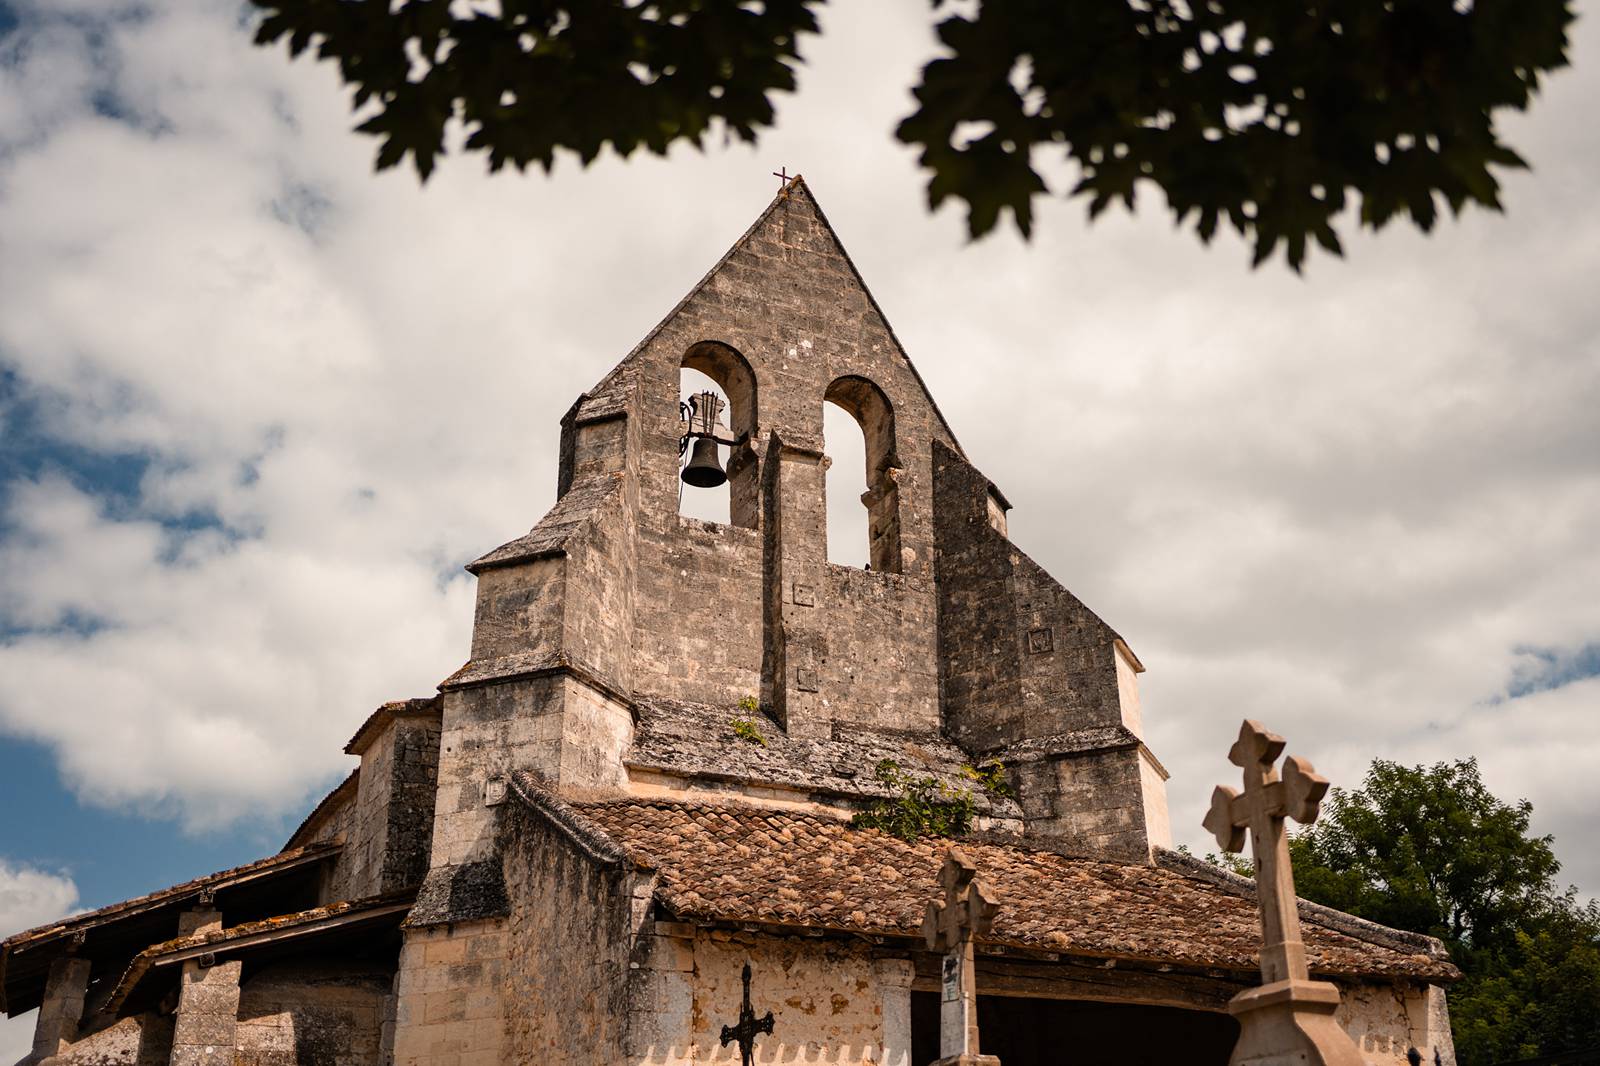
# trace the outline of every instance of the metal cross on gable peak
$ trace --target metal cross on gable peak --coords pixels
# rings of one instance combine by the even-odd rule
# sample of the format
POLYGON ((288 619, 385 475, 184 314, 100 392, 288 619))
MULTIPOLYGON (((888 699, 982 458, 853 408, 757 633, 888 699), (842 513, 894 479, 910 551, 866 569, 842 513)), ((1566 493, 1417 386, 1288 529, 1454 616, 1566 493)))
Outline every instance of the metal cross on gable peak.
POLYGON ((793 180, 800 175, 791 176, 787 174, 786 165, 777 172, 772 172, 772 176, 780 178, 780 187, 786 187, 793 180))
POLYGON ((759 1033, 772 1034, 774 1027, 774 1016, 770 1010, 760 1019, 756 1018, 750 999, 750 988, 752 976, 751 966, 747 960, 742 970, 743 998, 737 1026, 723 1026, 721 1033, 721 1046, 725 1047, 736 1040, 740 1048, 742 1066, 753 1066, 755 1037, 759 1033))

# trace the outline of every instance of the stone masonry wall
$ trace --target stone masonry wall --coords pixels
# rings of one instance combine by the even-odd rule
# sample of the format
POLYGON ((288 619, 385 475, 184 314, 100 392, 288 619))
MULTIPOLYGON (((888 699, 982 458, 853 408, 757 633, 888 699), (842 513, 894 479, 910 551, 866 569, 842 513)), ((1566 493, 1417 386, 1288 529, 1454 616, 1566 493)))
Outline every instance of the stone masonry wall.
POLYGON ((478 660, 519 653, 531 656, 551 656, 560 650, 565 569, 564 560, 558 556, 548 556, 517 565, 489 569, 477 574, 477 604, 472 639, 472 658, 478 660))
POLYGON ((591 670, 620 692, 630 691, 633 676, 635 520, 619 494, 566 542, 566 578, 560 648, 569 658, 591 670))
POLYGON ((714 930, 657 921, 643 941, 641 967, 635 973, 631 995, 633 1006, 627 1058, 616 1061, 661 1066, 740 1062, 739 1048, 719 1042, 722 1026, 737 1024, 742 998, 742 968, 748 962, 752 968, 751 1003, 758 1018, 770 1010, 774 1016, 774 1033, 757 1038, 758 1061, 909 1066, 909 964, 875 958, 868 945, 714 930), (906 971, 884 980, 885 963, 906 971))
POLYGON ((326 963, 284 963, 268 967, 246 980, 240 995, 236 1066, 379 1066, 383 1061, 380 1038, 386 999, 390 996, 394 975, 392 970, 356 964, 326 963))
POLYGON ((393 1066, 499 1066, 516 1060, 506 1055, 506 1009, 503 998, 508 947, 504 920, 493 919, 407 930, 395 983, 396 1016, 393 1043, 393 1066))
POLYGON ((621 789, 627 780, 621 757, 631 740, 632 723, 629 708, 584 682, 558 672, 446 691, 432 848, 434 869, 488 859, 494 854, 497 809, 486 803, 486 784, 492 779, 509 777, 513 770, 528 770, 544 781, 582 788, 607 787, 621 789))
POLYGON ((1014 548, 992 520, 989 482, 952 450, 936 443, 938 626, 944 711, 951 735, 970 750, 1005 760, 1025 815, 1026 831, 1053 838, 1080 852, 1147 861, 1151 844, 1169 840, 1163 775, 1139 748, 1140 719, 1135 665, 1120 648, 1115 633, 1030 558, 1014 548))
POLYGON ((1022 698, 1021 735, 1012 740, 1123 723, 1114 633, 1072 594, 1027 556, 1012 548, 1013 586, 1016 607, 1015 646, 1019 650, 1022 698))
POLYGON ((181 976, 179 1000, 170 1063, 174 1066, 230 1066, 234 1062, 240 991, 239 983, 242 962, 235 960, 204 966, 197 962, 184 962, 181 976))
POLYGON ((559 1062, 573 1066, 613 1066, 621 1061, 627 1022, 627 989, 637 895, 649 893, 629 864, 614 859, 599 862, 541 816, 516 803, 508 803, 501 848, 511 913, 506 925, 507 961, 503 996, 506 1012, 508 1062, 559 1062))
POLYGON ((829 563, 823 571, 824 634, 822 655, 817 667, 821 692, 860 694, 860 702, 835 719, 878 728, 938 731, 940 725, 936 598, 930 579, 862 570, 829 563))
POLYGON ((151 1011, 118 1020, 85 1034, 60 1052, 54 1062, 63 1066, 167 1066, 171 1058, 174 1017, 151 1011))
MULTIPOLYGON (((335 798, 305 842, 324 842, 342 839, 348 842, 356 838, 359 821, 356 797, 359 787, 359 775, 353 787, 347 781, 338 788, 348 790, 342 798, 335 798)), ((365 875, 358 876, 357 869, 362 863, 356 849, 345 848, 341 850, 327 866, 319 892, 318 905, 360 897, 357 886, 365 875)))
POLYGON ((1437 1061, 1442 1066, 1457 1066, 1445 1002, 1445 990, 1437 986, 1358 984, 1340 982, 1342 1001, 1335 1018, 1356 1043, 1367 1066, 1408 1066, 1408 1051, 1416 1047, 1423 1062, 1430 1066, 1437 1061))
MULTIPOLYGON (((1127 678, 1119 679, 1115 633, 1045 571, 1017 549, 988 520, 988 482, 950 449, 938 445, 935 478, 938 495, 940 635, 946 713, 955 738, 980 752, 1065 732, 1124 724, 1122 691, 1136 692, 1127 678)), ((1138 726, 1136 703, 1129 718, 1138 726)))
POLYGON ((361 747, 347 749, 362 756, 357 795, 348 819, 344 859, 349 865, 342 898, 356 898, 397 891, 420 884, 427 870, 431 846, 441 729, 437 699, 391 704, 383 708, 387 719, 360 737, 361 747))
POLYGON ((1021 657, 1018 651, 1009 542, 994 529, 988 517, 988 481, 952 449, 935 446, 934 476, 938 597, 938 639, 944 713, 948 729, 957 740, 972 747, 992 748, 1022 733, 1021 657))
POLYGON ((655 512, 642 515, 639 524, 637 619, 634 636, 636 682, 645 692, 664 689, 697 702, 734 708, 743 697, 760 695, 762 676, 762 547, 759 531, 655 512))
MULTIPOLYGON (((908 644, 894 651, 911 669, 874 674, 872 660, 852 658, 856 645, 889 642, 932 614, 931 441, 952 440, 915 373, 803 187, 796 187, 620 368, 640 428, 639 483, 642 531, 634 688, 641 695, 704 703, 730 702, 754 693, 750 667, 765 662, 761 687, 769 704, 792 695, 805 712, 790 727, 826 736, 833 721, 936 728, 937 678, 930 659, 908 644), (774 434, 790 449, 821 449, 823 398, 839 377, 863 377, 881 390, 893 410, 900 555, 897 567, 908 579, 861 597, 859 584, 825 577, 825 505, 820 469, 784 501, 785 550, 804 548, 814 567, 789 558, 786 573, 775 573, 770 549, 758 589, 750 587, 744 549, 706 550, 704 529, 678 519, 678 377, 686 354, 707 340, 726 344, 747 362, 756 380, 751 461, 763 467, 780 462, 799 477, 810 460, 776 457, 774 434), (661 594, 673 579, 714 591, 719 598, 701 649, 683 646, 693 638, 660 633, 660 619, 674 616, 680 589, 661 594), (765 648, 753 624, 763 601, 783 605, 774 639, 794 643, 788 650, 765 648), (683 665, 686 658, 706 664, 692 680, 683 665), (886 612, 903 624, 882 630, 886 612)), ((754 485, 771 482, 766 470, 748 475, 754 485)), ((576 442, 573 467, 583 466, 583 444, 576 442)), ((729 532, 727 543, 750 539, 729 532)))
POLYGON ((1136 746, 1116 750, 1033 758, 1009 767, 1028 831, 1053 839, 1074 853, 1148 862, 1152 843, 1166 843, 1164 794, 1160 812, 1160 838, 1152 830, 1146 806, 1146 785, 1142 754, 1136 746))

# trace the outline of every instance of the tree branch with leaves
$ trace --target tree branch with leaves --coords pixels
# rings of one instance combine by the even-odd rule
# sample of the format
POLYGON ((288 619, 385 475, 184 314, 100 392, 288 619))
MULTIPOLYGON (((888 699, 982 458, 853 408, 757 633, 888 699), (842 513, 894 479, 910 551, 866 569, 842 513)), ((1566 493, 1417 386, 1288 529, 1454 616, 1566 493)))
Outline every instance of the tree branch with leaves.
MULTIPOLYGON (((1444 209, 1458 215, 1469 204, 1500 211, 1498 170, 1527 165, 1496 131, 1498 113, 1527 107, 1546 74, 1565 65, 1571 0, 979 0, 969 14, 933 0, 944 53, 927 64, 914 91, 918 108, 897 127, 898 139, 919 148, 932 209, 950 199, 965 204, 970 235, 990 233, 1007 214, 1024 236, 1032 233, 1034 197, 1057 192, 1086 197, 1091 218, 1118 202, 1133 210, 1143 187, 1159 190, 1175 220, 1208 242, 1226 225, 1252 242, 1257 265, 1279 250, 1298 271, 1312 242, 1338 255, 1346 210, 1375 231, 1401 216, 1429 232, 1444 209), (1068 188, 1052 191, 1040 170, 1041 156, 1062 153, 1078 175, 1068 188)), ((485 153, 489 168, 551 166, 563 150, 587 166, 608 145, 624 158, 642 148, 661 156, 679 142, 701 146, 715 130, 751 143, 775 121, 771 95, 796 89, 802 35, 820 32, 817 0, 251 0, 261 13, 255 41, 335 62, 364 121, 356 128, 379 139, 378 169, 410 161, 423 180, 433 172, 453 123, 465 130, 464 151, 485 153)))

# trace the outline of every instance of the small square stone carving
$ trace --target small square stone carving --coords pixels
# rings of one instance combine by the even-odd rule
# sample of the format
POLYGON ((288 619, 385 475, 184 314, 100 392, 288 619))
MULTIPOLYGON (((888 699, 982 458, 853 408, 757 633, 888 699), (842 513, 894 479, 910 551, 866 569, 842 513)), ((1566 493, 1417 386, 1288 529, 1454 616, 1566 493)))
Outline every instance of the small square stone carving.
POLYGON ((796 667, 796 686, 799 691, 810 692, 818 691, 815 669, 808 667, 796 667))
POLYGON ((815 606, 815 592, 812 586, 796 582, 793 586, 792 600, 796 606, 815 606))
POLYGON ((1051 627, 1043 627, 1030 630, 1027 639, 1027 646, 1029 654, 1038 654, 1049 653, 1053 651, 1053 631, 1051 627))
POLYGON ((484 802, 486 806, 496 806, 504 803, 507 797, 507 781, 503 778, 495 777, 486 780, 484 790, 484 802))

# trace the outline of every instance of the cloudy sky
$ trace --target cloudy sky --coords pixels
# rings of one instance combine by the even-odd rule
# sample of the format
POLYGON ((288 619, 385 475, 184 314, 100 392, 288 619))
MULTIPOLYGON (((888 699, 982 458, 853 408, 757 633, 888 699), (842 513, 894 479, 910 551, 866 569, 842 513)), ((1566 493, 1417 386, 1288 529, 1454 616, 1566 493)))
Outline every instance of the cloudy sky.
POLYGON ((1166 764, 1178 838, 1202 844, 1197 821, 1241 716, 1261 717, 1338 783, 1354 784, 1374 756, 1416 762, 1476 755, 1498 795, 1530 798, 1573 883, 1600 892, 1600 856, 1587 816, 1600 805, 1600 231, 1597 31, 1580 19, 1573 58, 1529 115, 1507 117, 1504 129, 1536 170, 1506 178, 1506 216, 1476 213, 1428 238, 1402 229, 1348 240, 1346 260, 1315 259, 1302 279, 1276 265, 1250 272, 1245 247, 1225 238, 1209 251, 1171 228, 1152 196, 1141 213, 1085 224, 1081 203, 1047 203, 1031 246, 1008 234, 969 246, 955 211, 926 215, 915 159, 888 136, 933 45, 926 4, 838 4, 806 46, 801 86, 759 148, 732 146, 521 177, 454 160, 424 189, 406 172, 375 176, 331 70, 248 45, 248 16, 228 0, 0 0, 0 802, 0 934, 274 851, 311 802, 348 768, 341 744, 378 701, 427 693, 467 656, 472 587, 460 564, 528 528, 553 501, 558 416, 666 312, 772 197, 778 166, 805 173, 973 459, 1013 500, 1012 537, 1123 633, 1143 659, 1147 739, 1166 764))

